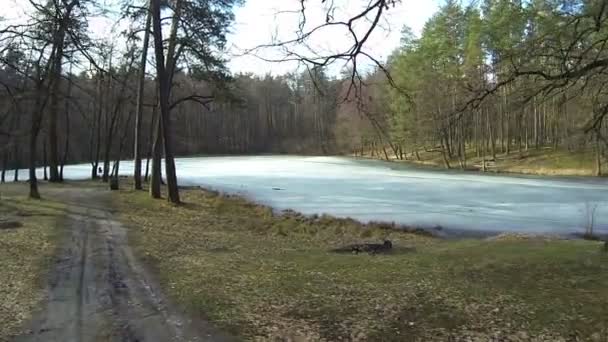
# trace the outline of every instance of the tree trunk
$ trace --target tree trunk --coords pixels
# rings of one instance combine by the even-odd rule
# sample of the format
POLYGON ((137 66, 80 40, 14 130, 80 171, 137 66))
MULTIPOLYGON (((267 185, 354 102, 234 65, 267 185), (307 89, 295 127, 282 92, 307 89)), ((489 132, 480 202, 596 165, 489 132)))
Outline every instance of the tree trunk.
POLYGON ((534 126, 534 141, 535 149, 539 149, 539 125, 538 114, 538 110, 536 102, 536 98, 533 98, 533 116, 534 122, 533 120, 534 126))
POLYGON ((601 176, 602 174, 602 163, 601 156, 602 152, 599 134, 601 133, 597 132, 596 135, 596 176, 601 176))
POLYGON ((43 177, 45 181, 47 181, 49 180, 47 170, 48 161, 47 156, 47 149, 46 144, 43 139, 42 143, 43 147, 43 177))
POLYGON ((15 165, 14 171, 13 180, 15 183, 19 181, 19 166, 17 165, 15 165))
POLYGON ((527 112, 529 111, 526 107, 524 110, 524 114, 525 120, 523 120, 523 122, 525 126, 524 130, 525 144, 525 151, 528 151, 529 149, 529 116, 527 112))
POLYGON ((483 109, 479 108, 478 112, 480 119, 481 141, 481 145, 482 151, 481 149, 482 167, 482 171, 485 172, 487 171, 486 166, 486 159, 487 149, 486 138, 487 130, 483 128, 485 127, 483 120, 484 119, 483 114, 483 109))
POLYGON ((92 179, 97 179, 98 175, 99 161, 101 149, 101 125, 103 110, 103 79, 101 71, 99 77, 97 84, 97 98, 98 104, 97 111, 96 134, 97 141, 96 141, 94 161, 92 163, 92 179))
POLYGON ((474 135, 474 138, 475 150, 477 158, 481 158, 480 143, 480 132, 479 115, 477 110, 473 114, 474 135))
POLYGON ((150 37, 151 16, 149 12, 148 13, 145 28, 144 37, 140 67, 139 69, 136 110, 134 153, 134 188, 141 191, 142 187, 141 165, 142 161, 141 150, 141 132, 143 109, 145 75, 147 60, 147 55, 150 37))
MULTIPOLYGON (((121 104, 121 100, 120 98, 114 109, 114 112, 112 116, 105 146, 104 157, 104 167, 102 179, 103 182, 107 182, 109 180, 111 172, 110 167, 112 147, 113 145, 114 136, 117 120, 120 114, 121 104)), ((125 90, 122 88, 121 92, 125 90)))
POLYGON ((510 149, 511 147, 511 139, 510 120, 510 114, 508 111, 506 114, 506 125, 505 129, 506 137, 506 154, 509 155, 511 151, 510 149))
POLYGON ((448 154, 446 150, 447 150, 447 145, 446 140, 447 142, 447 138, 444 133, 443 135, 442 133, 442 155, 445 167, 447 168, 445 169, 451 169, 447 154, 448 154))
POLYGON ((123 133, 120 139, 119 144, 118 151, 112 172, 110 182, 110 190, 119 190, 119 176, 120 160, 122 156, 122 152, 126 143, 127 138, 130 127, 133 112, 129 110, 129 114, 125 123, 123 133))
POLYGON ((2 159, 2 169, 0 175, 0 183, 5 183, 6 179, 5 177, 6 173, 7 166, 8 160, 8 152, 4 151, 3 150, 2 159))
POLYGON ((489 109, 490 108, 486 109, 486 116, 489 134, 490 145, 492 157, 495 162, 496 160, 496 149, 494 133, 489 114, 489 109))
POLYGON ((161 165, 162 143, 162 132, 161 128, 160 117, 156 126, 157 128, 152 150, 152 169, 150 183, 150 193, 151 197, 156 199, 161 198, 161 182, 162 178, 161 171, 161 165))
MULTIPOLYGON (((38 189, 38 184, 36 174, 37 139, 40 131, 42 116, 42 103, 41 94, 37 94, 36 102, 32 114, 29 149, 29 197, 33 199, 40 199, 40 195, 38 189)), ((38 92, 42 91, 41 87, 38 87, 38 92)))
POLYGON ((463 169, 465 169, 466 171, 467 165, 467 151, 466 146, 465 127, 465 123, 462 119, 460 124, 461 132, 461 141, 462 159, 463 169))
MULTIPOLYGON (((21 140, 16 137, 14 137, 13 146, 13 153, 14 165, 13 165, 15 170, 14 179, 15 182, 18 182, 19 178, 19 174, 18 170, 21 168, 20 157, 20 148, 19 144, 21 140)), ((15 115, 14 124, 14 130, 17 131, 20 127, 20 115, 16 114, 18 115, 15 115)))
POLYGON ((40 199, 40 195, 38 189, 38 185, 36 175, 36 162, 37 144, 37 140, 39 129, 39 124, 36 123, 37 120, 32 120, 32 128, 30 134, 30 139, 29 162, 29 197, 35 199, 40 199))
MULTIPOLYGON (((149 174, 150 158, 152 157, 154 149, 155 137, 154 132, 156 131, 153 129, 158 127, 158 119, 157 110, 158 106, 154 105, 152 112, 152 119, 150 125, 150 129, 148 139, 149 150, 146 162, 145 181, 148 182, 149 174)), ((159 101, 155 96, 155 104, 159 101)))
POLYGON ((385 157, 386 162, 387 161, 390 161, 390 158, 387 152, 386 148, 384 144, 382 144, 382 150, 385 157))
POLYGON ((177 181, 173 151, 173 139, 171 125, 169 104, 171 91, 172 73, 174 69, 175 58, 174 53, 176 41, 176 34, 180 18, 180 13, 181 1, 177 0, 175 7, 173 21, 169 43, 167 63, 165 67, 165 58, 163 48, 162 28, 161 17, 161 0, 151 0, 151 10, 153 18, 155 50, 157 75, 159 88, 160 120, 163 137, 165 160, 165 166, 167 182, 168 200, 176 204, 180 203, 179 190, 177 181))
POLYGON ((51 89, 48 128, 49 161, 50 177, 50 182, 60 182, 61 180, 59 175, 58 138, 57 126, 59 107, 59 98, 61 91, 61 78, 63 55, 65 40, 65 26, 67 22, 67 18, 62 18, 54 42, 56 48, 54 57, 52 74, 51 89))
POLYGON ((519 114, 517 120, 517 128, 518 132, 517 136, 518 150, 519 157, 522 158, 523 149, 522 146, 522 137, 523 131, 522 127, 523 119, 523 109, 519 114))
POLYGON ((111 126, 107 135, 107 139, 104 150, 103 169, 102 180, 104 183, 108 182, 110 174, 110 154, 112 145, 113 135, 113 129, 111 126))
POLYGON ((500 126, 499 135, 500 147, 500 151, 501 153, 505 153, 504 134, 504 113, 505 109, 503 105, 501 103, 500 106, 500 126))
POLYGON ((449 161, 448 153, 449 148, 448 143, 448 127, 441 127, 439 130, 439 142, 441 146, 441 152, 444 163, 444 165, 446 169, 450 169, 451 167, 449 161))
POLYGON ((144 178, 144 182, 148 182, 149 178, 149 173, 150 159, 150 155, 149 153, 146 159, 146 164, 144 178))
MULTIPOLYGON (((63 181, 64 179, 64 168, 68 158, 69 153, 70 131, 70 122, 69 118, 70 114, 70 109, 69 102, 67 99, 65 102, 65 139, 64 152, 62 157, 59 175, 60 180, 63 181)), ((70 80, 68 84, 67 96, 70 98, 72 94, 72 81, 70 80)), ((70 67, 70 75, 72 72, 72 67, 70 67)))

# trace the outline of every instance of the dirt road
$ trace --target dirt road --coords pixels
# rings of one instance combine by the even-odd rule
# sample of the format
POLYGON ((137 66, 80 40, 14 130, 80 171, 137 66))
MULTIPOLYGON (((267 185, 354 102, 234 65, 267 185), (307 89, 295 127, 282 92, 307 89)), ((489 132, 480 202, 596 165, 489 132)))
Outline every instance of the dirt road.
POLYGON ((66 186, 60 189, 51 190, 44 195, 60 199, 68 204, 68 214, 66 224, 66 236, 48 282, 48 300, 34 318, 23 336, 18 337, 15 341, 59 341, 64 342, 113 341, 228 341, 233 339, 214 330, 206 321, 188 319, 172 306, 161 293, 153 278, 136 259, 128 244, 125 228, 115 220, 109 207, 110 195, 106 190, 95 187, 87 188, 66 186))

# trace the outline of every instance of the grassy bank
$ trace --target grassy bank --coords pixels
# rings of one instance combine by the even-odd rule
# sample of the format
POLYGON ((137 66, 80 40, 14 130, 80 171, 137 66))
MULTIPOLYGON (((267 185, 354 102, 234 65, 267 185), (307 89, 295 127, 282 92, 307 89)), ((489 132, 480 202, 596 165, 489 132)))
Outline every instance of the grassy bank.
POLYGON ((573 339, 605 341, 608 337, 608 256, 597 242, 506 238, 487 240, 444 241, 425 236, 374 227, 363 227, 352 220, 338 220, 327 217, 307 218, 296 215, 273 215, 271 210, 234 197, 227 197, 199 190, 183 191, 185 205, 178 207, 149 199, 146 193, 124 190, 116 195, 116 207, 130 230, 131 241, 140 256, 155 269, 163 286, 171 296, 193 314, 204 315, 222 328, 247 340, 266 340, 270 338, 301 340, 403 341, 458 340, 564 341, 573 339), (331 249, 353 242, 378 241, 391 238, 396 248, 392 253, 384 255, 357 255, 332 253, 331 249))
MULTIPOLYGON (((497 172, 544 175, 581 176, 592 176, 596 175, 595 153, 591 150, 572 152, 565 150, 555 150, 551 148, 545 148, 537 149, 531 148, 526 151, 513 151, 509 154, 497 153, 495 161, 491 156, 486 156, 486 168, 488 172, 497 172)), ((388 155, 391 161, 417 164, 445 168, 445 163, 441 153, 437 151, 429 152, 423 151, 419 153, 420 161, 412 155, 408 155, 408 160, 397 160, 394 155, 388 155)), ((477 157, 476 152, 470 149, 467 153, 467 169, 482 171, 483 158, 477 157)), ((458 158, 454 158, 449 161, 451 167, 455 169, 461 168, 458 158)), ((363 158, 384 159, 384 154, 371 156, 371 152, 367 152, 363 158)))
POLYGON ((52 258, 61 235, 58 223, 64 215, 63 206, 58 203, 47 200, 37 201, 26 199, 27 184, 1 184, 0 189, 0 224, 5 223, 7 228, 14 223, 22 227, 0 229, 0 341, 9 341, 14 335, 18 333, 23 324, 31 317, 32 312, 43 297, 43 290, 45 276, 52 262, 52 258))

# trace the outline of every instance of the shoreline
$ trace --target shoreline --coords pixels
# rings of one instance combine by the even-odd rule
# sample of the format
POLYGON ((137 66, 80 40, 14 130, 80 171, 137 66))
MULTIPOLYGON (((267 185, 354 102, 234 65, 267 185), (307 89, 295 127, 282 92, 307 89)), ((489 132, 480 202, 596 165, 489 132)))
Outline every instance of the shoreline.
MULTIPOLYGON (((392 221, 384 221, 380 220, 365 222, 349 217, 338 217, 327 213, 315 214, 305 214, 293 209, 278 209, 249 197, 199 185, 186 185, 179 186, 180 190, 191 191, 199 191, 228 199, 235 199, 270 213, 277 218, 292 219, 306 223, 314 224, 323 221, 331 221, 340 224, 353 224, 358 226, 363 230, 384 230, 388 232, 408 233, 445 241, 456 240, 489 240, 515 237, 524 240, 546 239, 557 240, 577 240, 608 241, 608 234, 596 233, 590 238, 585 236, 585 232, 575 231, 564 233, 540 232, 525 232, 485 230, 472 230, 460 228, 451 228, 438 225, 433 227, 413 226, 392 221)), ((131 180, 128 176, 124 178, 131 180)))
POLYGON ((368 156, 350 155, 336 155, 339 156, 353 158, 363 160, 375 160, 390 163, 408 165, 430 170, 454 171, 466 173, 487 174, 492 174, 510 176, 522 175, 533 176, 560 177, 571 177, 582 178, 599 179, 608 178, 608 175, 596 176, 593 170, 579 169, 551 170, 543 171, 543 168, 535 169, 513 169, 489 168, 484 172, 478 167, 467 166, 467 168, 455 167, 447 168, 440 164, 430 161, 403 160, 393 159, 386 160, 385 158, 380 158, 368 156))
MULTIPOLYGON (((419 161, 414 159, 400 160, 393 157, 387 160, 386 158, 367 155, 363 156, 354 154, 328 154, 324 155, 318 154, 286 153, 284 154, 201 154, 177 156, 176 159, 185 159, 227 157, 334 157, 343 157, 361 160, 380 161, 390 163, 414 166, 423 169, 431 170, 454 171, 468 173, 510 175, 523 175, 557 177, 574 177, 600 179, 604 178, 608 178, 608 174, 600 176, 595 175, 595 170, 591 168, 557 168, 529 165, 527 167, 515 166, 501 166, 491 165, 484 173, 480 166, 474 165, 475 163, 468 164, 465 169, 461 168, 455 160, 450 161, 453 167, 446 168, 441 160, 421 160, 419 161)), ((6 169, 6 183, 12 182, 12 176, 15 169, 6 169)), ((87 160, 82 162, 71 162, 65 165, 67 167, 89 165, 87 160)), ((26 168, 21 168, 18 172, 25 174, 29 170, 26 168)), ((133 159, 123 159, 120 163, 133 162, 133 159)), ((42 172, 42 166, 37 166, 37 172, 42 172)), ((509 156, 516 157, 517 153, 513 153, 509 156)), ((533 156, 529 156, 520 160, 525 160, 533 156)), ((499 157, 505 157, 505 154, 500 154, 499 157)), ((489 163, 496 163, 488 160, 489 163)))

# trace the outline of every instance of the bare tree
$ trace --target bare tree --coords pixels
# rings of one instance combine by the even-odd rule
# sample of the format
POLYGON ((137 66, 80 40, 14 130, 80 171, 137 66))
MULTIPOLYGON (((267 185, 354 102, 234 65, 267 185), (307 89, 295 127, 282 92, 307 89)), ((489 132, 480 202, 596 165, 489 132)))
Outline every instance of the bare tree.
POLYGON ((134 158, 134 187, 137 191, 142 189, 142 170, 141 166, 142 162, 142 155, 141 151, 142 147, 141 141, 142 135, 142 121, 144 98, 145 75, 146 69, 148 50, 150 37, 151 23, 151 16, 148 11, 144 28, 144 36, 142 48, 141 59, 139 67, 136 110, 135 127, 134 158))

